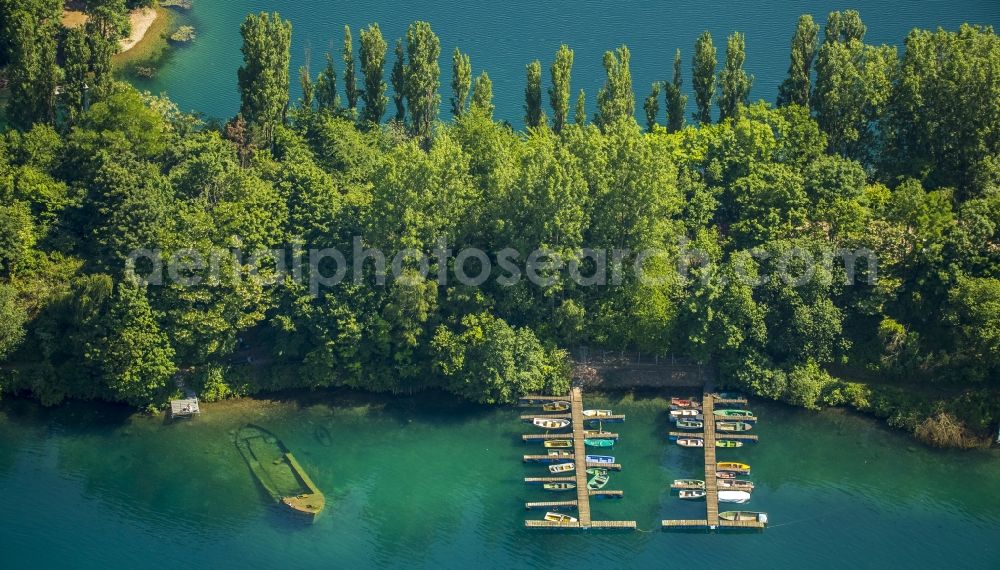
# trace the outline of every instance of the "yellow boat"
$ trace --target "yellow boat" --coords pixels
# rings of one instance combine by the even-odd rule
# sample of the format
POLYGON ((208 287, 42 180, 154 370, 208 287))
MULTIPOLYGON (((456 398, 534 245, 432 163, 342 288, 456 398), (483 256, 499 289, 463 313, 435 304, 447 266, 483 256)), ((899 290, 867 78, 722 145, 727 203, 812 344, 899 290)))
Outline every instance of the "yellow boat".
POLYGON ((553 440, 546 440, 543 444, 545 448, 573 448, 573 443, 571 440, 555 439, 553 440))
POLYGON ((569 515, 553 512, 547 512, 544 517, 544 520, 551 522, 566 524, 578 522, 578 519, 569 515))
POLYGON ((551 474, 556 474, 563 473, 573 471, 575 470, 575 463, 563 463, 561 464, 550 465, 548 468, 551 474))
POLYGON ((750 465, 742 463, 734 462, 718 462, 715 468, 719 471, 730 471, 742 473, 749 473, 751 468, 750 469, 750 465))

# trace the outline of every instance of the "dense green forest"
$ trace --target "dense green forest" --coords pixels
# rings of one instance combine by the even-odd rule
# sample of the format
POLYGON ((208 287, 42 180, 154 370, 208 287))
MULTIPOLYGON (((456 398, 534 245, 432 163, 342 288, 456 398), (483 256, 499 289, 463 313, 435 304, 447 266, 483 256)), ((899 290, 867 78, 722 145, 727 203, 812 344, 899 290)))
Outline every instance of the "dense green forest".
POLYGON ((733 32, 722 55, 707 31, 697 40, 687 62, 680 50, 638 108, 647 118, 640 126, 626 45, 605 53, 606 85, 596 95, 597 113, 591 117, 571 81, 575 63, 570 46, 526 66, 524 132, 494 118, 490 77, 456 49, 451 86, 440 86, 441 45, 427 22, 417 22, 391 47, 376 24, 344 37, 343 53, 328 54, 320 72, 298 70, 303 97, 289 101, 291 24, 275 14, 249 15, 242 27, 244 64, 239 71, 241 113, 225 123, 206 122, 114 79, 111 58, 127 28, 124 0, 89 1, 91 19, 83 30, 65 30, 59 23, 60 1, 0 1, 0 64, 5 66, 8 129, 0 139, 0 388, 54 403, 66 398, 102 398, 147 407, 176 394, 178 378, 208 399, 292 387, 346 386, 403 393, 435 386, 481 402, 508 402, 525 392, 566 390, 571 374, 567 350, 578 345, 686 356, 717 368, 720 382, 806 407, 844 404, 885 416, 901 428, 927 430, 955 415, 977 431, 1000 419, 1000 41, 991 27, 911 32, 901 48, 864 44, 865 26, 857 12, 830 13, 824 27, 803 15, 792 37, 788 75, 773 105, 748 100, 753 77, 744 70, 744 37, 733 32), (353 268, 364 279, 316 288, 318 265, 269 281, 243 256, 215 256, 218 279, 193 262, 158 285, 139 279, 127 259, 136 249, 158 250, 164 259, 211 258, 214 251, 335 248, 351 257, 357 235, 364 247, 386 251, 477 248, 493 255, 505 248, 546 251, 545 284, 504 284, 505 271, 491 258, 491 278, 478 287, 440 278, 483 262, 431 258, 429 275, 409 265, 383 281, 372 262, 353 268), (583 286, 569 272, 595 275, 600 265, 587 248, 623 251, 618 277, 601 286, 583 286), (661 252, 640 266, 634 260, 645 249, 661 252), (449 105, 455 119, 440 121, 441 104, 449 105))

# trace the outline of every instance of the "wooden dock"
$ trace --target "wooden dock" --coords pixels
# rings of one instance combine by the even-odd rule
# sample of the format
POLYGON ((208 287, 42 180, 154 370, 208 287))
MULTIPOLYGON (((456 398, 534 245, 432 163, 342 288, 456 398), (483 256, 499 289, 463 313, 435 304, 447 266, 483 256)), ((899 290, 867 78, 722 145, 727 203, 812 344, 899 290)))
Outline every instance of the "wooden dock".
POLYGON ((557 463, 572 462, 574 461, 574 455, 549 455, 523 455, 523 462, 557 463))
MULTIPOLYGON (((522 415, 521 419, 528 422, 537 417, 552 419, 570 419, 572 433, 524 434, 521 439, 526 442, 541 441, 552 439, 570 439, 573 443, 573 456, 524 455, 524 461, 553 462, 565 462, 572 461, 575 465, 575 471, 571 476, 553 477, 525 477, 524 483, 574 482, 577 499, 566 501, 525 502, 525 509, 577 509, 576 522, 561 523, 542 520, 525 520, 525 528, 562 528, 585 529, 592 528, 615 529, 637 529, 636 521, 592 521, 590 499, 595 498, 623 498, 623 490, 589 490, 587 468, 599 468, 618 471, 622 468, 620 464, 601 464, 586 461, 587 452, 585 441, 587 429, 586 422, 595 421, 624 421, 624 415, 619 415, 589 418, 583 415, 584 407, 582 390, 575 386, 568 397, 529 396, 521 399, 522 405, 531 405, 557 400, 568 400, 571 405, 570 414, 522 415)), ((618 433, 609 433, 600 437, 618 439, 618 433)))
POLYGON ((196 414, 200 414, 199 400, 195 397, 190 398, 171 401, 171 417, 175 418, 184 417, 191 417, 196 414))
MULTIPOLYGON (((715 404, 746 404, 746 399, 719 399, 710 393, 703 396, 704 429, 702 433, 673 431, 669 432, 670 437, 699 437, 704 439, 704 477, 706 496, 706 519, 672 520, 661 520, 661 527, 666 530, 681 530, 702 529, 706 530, 729 529, 763 529, 767 524, 759 521, 732 521, 720 520, 719 513, 716 444, 717 439, 730 439, 756 442, 758 438, 754 435, 724 432, 716 433, 716 422, 720 419, 714 416, 715 404)), ((727 490, 750 490, 753 486, 745 485, 727 487, 727 490)), ((671 486, 675 489, 686 488, 700 488, 695 486, 671 486)), ((741 418, 737 421, 748 421, 748 418, 741 418)))
MULTIPOLYGON (((530 423, 536 418, 557 420, 562 419, 573 419, 572 414, 562 413, 560 414, 529 414, 521 415, 520 419, 525 422, 530 423)), ((616 414, 607 416, 582 416, 584 422, 618 422, 616 423, 624 422, 625 418, 624 414, 616 414)))

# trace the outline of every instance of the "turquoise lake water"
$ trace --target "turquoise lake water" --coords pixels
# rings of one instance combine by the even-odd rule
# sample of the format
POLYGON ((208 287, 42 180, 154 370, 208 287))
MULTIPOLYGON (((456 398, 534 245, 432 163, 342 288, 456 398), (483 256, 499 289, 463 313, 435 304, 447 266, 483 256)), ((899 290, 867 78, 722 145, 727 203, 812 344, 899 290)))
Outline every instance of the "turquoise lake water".
POLYGON ((622 436, 613 452, 624 471, 613 474, 608 488, 624 490, 624 499, 594 502, 594 518, 636 520, 641 531, 529 531, 522 526, 526 517, 542 517, 523 510, 524 501, 553 500, 553 495, 523 483, 522 477, 544 475, 544 466, 522 464, 521 454, 541 451, 541 445, 521 443, 519 435, 536 430, 517 420, 523 409, 474 407, 443 395, 396 398, 334 392, 269 401, 247 400, 206 406, 196 420, 169 424, 160 417, 133 416, 120 407, 74 403, 47 410, 33 402, 7 399, 0 407, 0 568, 175 568, 179 565, 212 568, 473 568, 567 567, 574 562, 589 568, 729 567, 738 561, 740 569, 863 568, 1000 568, 1000 450, 949 452, 929 450, 871 420, 839 412, 814 413, 757 401, 749 404, 759 417, 760 444, 744 449, 718 451, 720 459, 751 463, 756 489, 746 509, 768 511, 772 525, 761 534, 664 533, 657 528, 662 518, 703 518, 704 504, 681 502, 666 489, 673 478, 702 476, 702 454, 667 442, 666 399, 658 396, 585 395, 587 405, 627 414, 627 423, 613 426, 622 436), (258 487, 231 441, 233 431, 248 421, 264 426, 285 441, 327 497, 328 508, 312 526, 290 521, 258 487), (316 436, 325 430, 333 441, 316 436))
MULTIPOLYGON (((525 65, 536 58, 543 62, 543 78, 548 85, 548 68, 559 45, 565 42, 576 51, 572 82, 574 102, 578 89, 585 89, 591 114, 605 76, 601 63, 603 52, 626 43, 632 51, 632 71, 639 115, 652 82, 671 77, 674 50, 683 49, 685 88, 690 92, 690 59, 694 41, 703 30, 711 30, 723 62, 726 35, 738 30, 746 34, 747 70, 756 76, 751 98, 773 100, 787 70, 789 46, 799 14, 810 12, 821 25, 831 10, 858 9, 868 27, 867 42, 901 45, 908 31, 915 27, 956 29, 963 22, 1000 25, 1000 3, 995 0, 965 1, 927 0, 869 0, 842 2, 775 0, 767 2, 735 2, 731 0, 707 0, 688 2, 570 0, 485 2, 417 0, 394 2, 379 0, 285 0, 194 0, 194 9, 177 20, 196 26, 198 38, 191 46, 179 48, 154 80, 137 82, 140 87, 157 93, 165 92, 185 110, 198 110, 213 118, 234 116, 239 104, 235 73, 241 62, 239 27, 247 12, 278 11, 293 23, 292 69, 293 100, 298 97, 297 70, 303 63, 306 46, 311 48, 314 75, 323 64, 324 54, 333 42, 338 71, 343 71, 340 56, 344 23, 352 26, 357 54, 359 29, 377 21, 391 47, 386 72, 392 66, 394 38, 405 36, 406 25, 415 20, 428 20, 442 41, 442 113, 447 115, 452 50, 457 46, 471 56, 475 76, 485 68, 493 81, 497 118, 522 126, 525 65)), ((691 97, 688 113, 695 108, 691 97)))

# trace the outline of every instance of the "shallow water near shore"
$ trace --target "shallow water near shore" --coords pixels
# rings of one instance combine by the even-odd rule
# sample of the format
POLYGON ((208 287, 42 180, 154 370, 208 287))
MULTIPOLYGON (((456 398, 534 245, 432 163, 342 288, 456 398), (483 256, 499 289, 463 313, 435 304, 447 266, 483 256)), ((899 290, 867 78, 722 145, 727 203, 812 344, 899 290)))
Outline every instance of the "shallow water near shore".
POLYGON ((758 445, 719 452, 719 458, 750 462, 757 491, 744 509, 768 511, 772 525, 761 534, 662 533, 658 526, 662 518, 703 518, 704 504, 681 502, 666 489, 673 478, 701 476, 701 453, 673 445, 665 439, 667 399, 654 395, 585 395, 588 407, 608 407, 627 415, 627 423, 612 426, 623 437, 611 452, 623 466, 607 488, 624 490, 624 499, 594 501, 594 518, 636 520, 641 532, 528 531, 522 520, 543 514, 523 510, 523 502, 556 498, 522 482, 523 476, 544 475, 544 466, 522 464, 521 455, 541 451, 541 445, 521 443, 519 435, 536 429, 519 421, 523 409, 476 407, 441 393, 395 398, 337 391, 269 400, 247 400, 205 405, 201 418, 173 423, 102 404, 71 403, 49 410, 27 400, 4 400, 0 409, 0 566, 48 568, 73 560, 74 568, 174 567, 192 562, 201 567, 350 567, 505 568, 580 563, 610 567, 701 566, 741 562, 741 568, 868 567, 931 567, 994 568, 1000 565, 1000 450, 946 452, 930 450, 870 419, 835 411, 815 413, 757 401, 750 404, 760 418, 758 445), (328 507, 314 525, 303 524, 284 515, 259 488, 232 443, 232 431, 251 421, 279 435, 326 495, 328 507))
MULTIPOLYGON (((589 113, 596 111, 597 92, 604 82, 603 53, 624 43, 632 50, 631 66, 638 117, 644 117, 642 103, 654 81, 670 80, 675 49, 682 49, 685 92, 691 93, 690 64, 694 41, 704 29, 712 32, 720 63, 725 61, 726 36, 736 30, 746 34, 746 70, 755 76, 751 98, 773 101, 788 69, 790 43, 799 15, 809 13, 822 25, 831 10, 858 9, 867 26, 866 43, 900 45, 913 27, 956 30, 961 23, 1000 25, 1000 4, 994 0, 857 0, 849 2, 774 0, 767 2, 736 2, 732 0, 705 0, 694 2, 572 0, 484 2, 424 0, 393 2, 382 0, 335 1, 323 0, 194 0, 192 10, 179 12, 176 26, 193 25, 199 37, 189 46, 179 47, 153 79, 136 81, 139 88, 169 95, 185 111, 200 111, 209 117, 228 118, 236 114, 239 104, 237 69, 241 62, 239 27, 248 12, 276 11, 293 23, 292 64, 292 103, 301 97, 296 74, 309 48, 313 76, 324 66, 324 53, 333 50, 340 88, 343 93, 341 51, 344 24, 351 25, 357 58, 359 29, 377 21, 389 46, 385 71, 386 81, 394 60, 392 51, 396 38, 405 37, 406 25, 415 20, 429 21, 441 39, 441 64, 442 117, 448 117, 451 55, 456 46, 470 55, 475 76, 485 69, 493 82, 497 119, 509 121, 516 127, 522 126, 526 63, 540 59, 546 86, 553 57, 562 42, 576 50, 571 86, 574 103, 578 90, 586 89, 589 113)), ((693 96, 686 111, 695 111, 693 96)), ((551 115, 547 96, 544 110, 551 115)))

